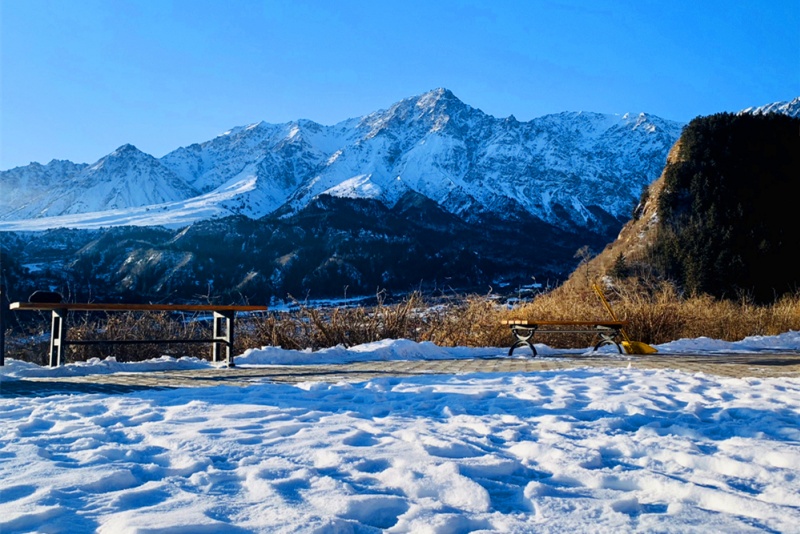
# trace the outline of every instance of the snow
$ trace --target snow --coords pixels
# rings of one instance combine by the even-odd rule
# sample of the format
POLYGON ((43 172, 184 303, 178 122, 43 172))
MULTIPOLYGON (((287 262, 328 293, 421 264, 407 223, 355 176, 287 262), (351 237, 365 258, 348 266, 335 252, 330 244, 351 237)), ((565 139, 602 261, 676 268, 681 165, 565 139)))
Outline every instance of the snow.
MULTIPOLYGON (((585 368, 545 372, 384 377, 356 383, 306 382, 292 385, 263 382, 247 387, 227 386, 140 391, 124 394, 54 394, 31 397, 0 394, 0 530, 4 532, 320 532, 672 532, 797 532, 800 521, 800 378, 735 379, 667 370, 585 368)), ((236 359, 240 367, 331 362, 500 357, 503 348, 446 348, 404 340, 385 340, 347 349, 339 347, 313 352, 268 347, 249 350, 236 359)), ((52 369, 10 359, 0 371, 0 386, 25 378, 209 368, 210 363, 197 359, 164 357, 139 363, 94 360, 52 369)), ((659 345, 659 355, 800 350, 800 332, 748 338, 734 343, 702 338, 659 345)), ((537 345, 538 352, 557 358, 566 351, 537 345)))
POLYGON ((382 194, 382 190, 380 186, 372 181, 372 174, 362 174, 345 180, 324 192, 324 194, 338 197, 349 198, 377 198, 382 194))
POLYGON ((209 193, 188 199, 123 209, 112 210, 11 221, 0 221, 0 232, 13 231, 42 231, 53 228, 98 229, 106 227, 126 225, 131 226, 161 226, 171 228, 179 228, 200 220, 229 216, 233 213, 225 208, 226 202, 238 200, 256 187, 257 178, 253 176, 236 177, 236 179, 209 193))

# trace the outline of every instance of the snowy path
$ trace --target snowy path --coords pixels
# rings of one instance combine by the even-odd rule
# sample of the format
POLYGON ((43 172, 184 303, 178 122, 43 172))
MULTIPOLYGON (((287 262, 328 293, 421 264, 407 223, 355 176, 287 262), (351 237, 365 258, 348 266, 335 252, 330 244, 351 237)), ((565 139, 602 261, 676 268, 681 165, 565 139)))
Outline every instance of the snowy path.
MULTIPOLYGON (((16 364, 28 377, 23 380, 6 380, 0 388, 0 396, 41 396, 70 393, 128 393, 152 388, 211 387, 222 385, 249 386, 257 383, 344 382, 359 382, 388 376, 403 377, 426 375, 452 375, 486 373, 527 373, 588 367, 601 368, 667 369, 735 378, 800 377, 800 353, 768 353, 753 354, 622 356, 615 354, 563 354, 557 357, 523 358, 510 358, 499 356, 475 358, 360 361, 345 363, 291 365, 247 365, 234 368, 212 367, 195 360, 191 369, 158 370, 147 363, 120 364, 108 361, 69 366, 60 369, 40 368, 16 364), (106 374, 91 373, 92 368, 106 374), (116 369, 128 372, 108 372, 116 369)), ((180 366, 181 360, 159 361, 165 367, 180 366)))

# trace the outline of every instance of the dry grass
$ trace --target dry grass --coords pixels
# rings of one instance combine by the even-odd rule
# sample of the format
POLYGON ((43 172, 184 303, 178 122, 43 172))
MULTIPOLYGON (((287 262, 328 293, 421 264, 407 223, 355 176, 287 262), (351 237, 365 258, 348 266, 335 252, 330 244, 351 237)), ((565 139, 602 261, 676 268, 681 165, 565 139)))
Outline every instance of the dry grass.
MULTIPOLYGON (((69 313, 65 323, 68 330, 68 340, 74 341, 192 339, 211 338, 211 321, 199 320, 191 315, 160 312, 140 313, 69 313)), ((72 345, 67 347, 67 362, 114 356, 119 362, 136 361, 154 358, 164 355, 181 356, 186 355, 205 356, 210 355, 210 344, 137 344, 132 345, 114 344, 72 345)), ((29 321, 23 332, 8 332, 6 339, 6 356, 45 365, 48 359, 50 318, 49 313, 40 313, 40 321, 29 321)))
POLYGON ((271 314, 242 320, 236 343, 251 347, 268 346, 277 346, 289 349, 317 349, 341 345, 347 347, 388 338, 404 338, 418 339, 417 332, 421 328, 423 301, 419 293, 413 293, 399 304, 387 306, 379 295, 377 305, 370 307, 354 307, 317 308, 297 303, 297 311, 271 314))
POLYGON ((403 338, 418 341, 430 341, 442 346, 474 346, 501 345, 506 343, 507 331, 499 324, 498 313, 503 313, 493 299, 474 296, 454 297, 432 303, 425 300, 421 294, 414 292, 397 304, 387 305, 379 298, 377 306, 344 308, 317 308, 299 305, 297 311, 277 314, 245 321, 237 342, 251 347, 266 346, 278 346, 289 349, 311 348, 316 349, 340 345, 347 347, 378 340, 403 338))
MULTIPOLYGON (((771 305, 757 305, 745 297, 735 301, 714 299, 706 295, 692 296, 680 295, 674 286, 665 282, 630 279, 609 284, 607 278, 602 285, 617 319, 630 321, 626 331, 632 339, 652 344, 659 344, 683 338, 706 337, 734 342, 753 335, 774 335, 792 330, 800 330, 800 294, 783 297, 771 305)), ((609 318, 608 313, 589 287, 581 288, 572 285, 569 289, 559 288, 516 310, 516 316, 523 318, 586 319, 609 318)))
MULTIPOLYGON (((590 287, 568 285, 540 295, 531 302, 511 307, 501 304, 491 296, 456 296, 431 302, 415 292, 397 304, 387 305, 379 297, 377 305, 346 308, 316 308, 300 305, 295 312, 267 313, 238 319, 235 353, 239 354, 248 348, 275 346, 291 349, 317 349, 339 345, 351 346, 382 339, 407 339, 433 342, 441 346, 508 346, 512 340, 508 328, 501 324, 501 320, 512 318, 543 320, 589 320, 610 318, 608 313, 590 287)), ((626 331, 632 339, 657 344, 683 338, 705 337, 733 341, 752 335, 772 335, 800 329, 800 294, 784 297, 770 305, 756 305, 745 298, 735 301, 719 301, 706 296, 681 296, 671 284, 630 280, 605 285, 605 293, 617 318, 631 322, 626 331)), ((105 315, 71 315, 69 336, 73 339, 157 339, 210 337, 211 321, 200 318, 157 313, 116 313, 105 315)), ((210 343, 183 345, 86 345, 69 347, 67 362, 112 355, 120 361, 143 360, 167 354, 210 358, 210 343)), ((35 330, 7 335, 7 356, 45 365, 48 346, 49 318, 43 315, 35 330)), ((554 347, 586 347, 593 341, 588 335, 543 335, 536 340, 554 347)))

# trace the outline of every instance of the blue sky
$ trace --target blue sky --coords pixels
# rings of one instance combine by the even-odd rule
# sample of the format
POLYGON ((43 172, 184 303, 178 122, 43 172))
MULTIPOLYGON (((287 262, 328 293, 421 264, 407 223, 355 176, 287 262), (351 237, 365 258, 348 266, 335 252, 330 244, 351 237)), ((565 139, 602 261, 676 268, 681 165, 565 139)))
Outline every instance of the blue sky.
POLYGON ((275 124, 306 117, 326 125, 388 107, 396 101, 439 87, 450 88, 461 100, 492 115, 526 120, 559 111, 644 112, 685 122, 696 116, 800 97, 800 0, 740 1, 482 1, 424 0, 391 1, 121 0, 0 0, 0 170, 54 158, 91 163, 127 142, 159 158, 177 147, 207 140, 231 127, 264 120, 275 124))

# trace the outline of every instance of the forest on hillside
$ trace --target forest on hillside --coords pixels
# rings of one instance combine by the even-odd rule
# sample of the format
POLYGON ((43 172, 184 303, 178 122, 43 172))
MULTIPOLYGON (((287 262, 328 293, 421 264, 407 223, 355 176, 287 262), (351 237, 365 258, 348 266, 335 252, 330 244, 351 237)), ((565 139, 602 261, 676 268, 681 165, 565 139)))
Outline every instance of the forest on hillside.
POLYGON ((769 302, 798 289, 800 274, 796 261, 800 243, 800 226, 796 222, 800 185, 800 119, 778 114, 756 115, 723 113, 695 119, 686 126, 682 135, 677 160, 666 167, 663 193, 658 199, 658 227, 647 258, 660 275, 675 282, 688 294, 706 294, 719 298, 751 298, 758 302, 769 302))

